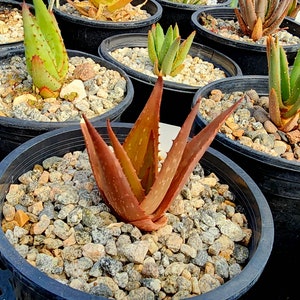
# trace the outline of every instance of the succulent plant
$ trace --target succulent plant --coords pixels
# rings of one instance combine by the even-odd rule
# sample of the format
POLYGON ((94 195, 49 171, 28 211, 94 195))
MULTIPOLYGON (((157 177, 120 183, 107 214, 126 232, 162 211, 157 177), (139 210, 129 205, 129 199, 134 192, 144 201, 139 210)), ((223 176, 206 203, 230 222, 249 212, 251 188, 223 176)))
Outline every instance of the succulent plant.
POLYGON ((163 81, 162 76, 158 76, 155 86, 143 110, 125 140, 123 144, 119 142, 111 127, 109 120, 107 122, 107 128, 113 150, 107 145, 101 136, 84 115, 81 121, 81 127, 94 176, 100 192, 104 200, 113 212, 117 216, 123 221, 130 223, 146 231, 153 231, 166 224, 167 220, 165 213, 174 199, 183 187, 193 169, 213 140, 224 121, 237 107, 242 99, 229 108, 218 116, 196 135, 191 139, 189 139, 190 130, 199 107, 199 101, 194 107, 181 128, 159 170, 159 112, 163 89, 163 81))
POLYGON ((293 0, 281 0, 283 1, 275 0, 238 0, 238 7, 235 7, 234 10, 236 16, 241 30, 244 34, 250 37, 255 41, 256 41, 263 37, 276 32, 281 24, 283 20, 287 15, 293 0))
POLYGON ((298 126, 300 111, 300 49, 297 53, 293 66, 289 68, 287 56, 283 47, 279 43, 277 37, 267 36, 267 52, 268 64, 269 86, 269 113, 272 121, 281 131, 288 132, 298 126))
MULTIPOLYGON (((82 1, 66 0, 71 5, 82 15, 96 20, 103 21, 109 20, 116 21, 121 17, 118 14, 118 10, 122 9, 128 4, 132 2, 132 0, 90 0, 82 1)), ((127 7, 125 15, 123 12, 124 17, 128 18, 131 14, 132 15, 136 13, 134 7, 127 7)), ((135 7, 139 8, 146 3, 142 3, 142 4, 135 7)))
POLYGON ((288 11, 288 16, 294 18, 296 18, 297 15, 300 10, 300 5, 298 1, 299 0, 293 0, 291 3, 291 4, 288 11))
POLYGON ((153 73, 157 75, 167 76, 166 75, 174 76, 181 72, 184 67, 183 63, 188 53, 193 41, 196 31, 193 31, 181 44, 181 39, 178 26, 176 23, 173 29, 172 25, 170 25, 165 34, 160 24, 158 23, 152 25, 151 29, 148 32, 148 51, 149 57, 153 64, 154 64, 153 73))
POLYGON ((48 10, 43 0, 33 0, 35 15, 31 13, 28 5, 24 1, 22 5, 22 13, 24 32, 24 40, 26 63, 28 71, 32 78, 34 87, 38 89, 39 94, 44 98, 53 97, 57 97, 61 88, 68 71, 68 55, 56 20, 51 10, 48 10))

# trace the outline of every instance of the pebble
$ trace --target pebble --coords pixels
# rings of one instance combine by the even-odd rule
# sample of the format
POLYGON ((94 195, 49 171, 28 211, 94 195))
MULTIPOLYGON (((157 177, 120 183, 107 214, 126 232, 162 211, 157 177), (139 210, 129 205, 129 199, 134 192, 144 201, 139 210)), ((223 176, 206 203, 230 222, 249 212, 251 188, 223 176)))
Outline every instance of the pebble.
POLYGON ((80 204, 79 194, 90 194, 97 188, 89 165, 87 153, 77 151, 72 154, 68 153, 63 157, 52 157, 47 159, 40 165, 20 176, 21 183, 11 185, 4 205, 2 227, 8 239, 26 260, 41 271, 58 280, 75 288, 91 294, 116 299, 155 299, 168 300, 171 294, 173 300, 202 294, 224 283, 241 271, 246 263, 249 253, 247 246, 251 238, 251 230, 244 215, 235 209, 234 198, 227 185, 220 183, 218 178, 213 174, 205 175, 199 164, 184 187, 185 192, 191 187, 193 191, 179 194, 176 200, 186 209, 174 213, 168 212, 169 223, 155 232, 143 233, 133 225, 120 222, 116 219, 98 196, 94 199, 94 203, 81 202, 84 206, 80 204), (13 219, 14 211, 22 202, 22 213, 27 214, 30 219, 21 226, 13 219), (48 190, 49 198, 38 197, 39 193, 43 189, 48 190), (32 209, 29 214, 29 208, 41 202, 45 209, 32 209), (61 174, 68 172, 72 175, 66 184, 61 174), (27 190, 34 195, 30 201, 24 201, 27 190), (31 186, 25 190, 25 182, 31 186), (14 195, 18 195, 14 201, 10 201, 14 195), (70 160, 74 168, 71 172, 70 160), (215 195, 213 200, 207 195, 215 195))
MULTIPOLYGON (((274 123, 269 118, 267 109, 268 105, 268 97, 264 96, 261 97, 253 90, 243 92, 250 98, 242 102, 237 110, 226 120, 225 124, 221 127, 220 132, 224 133, 227 137, 255 150, 262 152, 275 157, 279 157, 290 160, 300 161, 297 151, 300 140, 300 124, 298 129, 285 133, 277 129, 274 123), (264 108, 258 105, 264 103, 264 108)), ((199 112, 202 118, 207 121, 211 120, 222 111, 229 107, 244 94, 240 91, 234 91, 230 94, 225 94, 218 90, 213 90, 207 98, 202 98, 199 108, 199 112), (208 102, 210 105, 206 106, 208 102)))
POLYGON ((126 94, 126 81, 119 72, 107 68, 95 62, 90 58, 81 57, 77 56, 69 58, 69 70, 66 81, 62 88, 58 98, 49 98, 41 100, 32 90, 32 78, 28 75, 25 61, 25 57, 14 56, 2 62, 0 66, 0 78, 1 82, 0 93, 0 115, 13 118, 49 122, 62 122, 79 120, 83 112, 88 118, 92 118, 102 114, 113 108, 121 102, 126 94), (16 75, 13 76, 15 82, 11 82, 12 72, 16 75), (87 69, 82 69, 83 64, 87 69), (14 86, 13 90, 10 86, 14 86))

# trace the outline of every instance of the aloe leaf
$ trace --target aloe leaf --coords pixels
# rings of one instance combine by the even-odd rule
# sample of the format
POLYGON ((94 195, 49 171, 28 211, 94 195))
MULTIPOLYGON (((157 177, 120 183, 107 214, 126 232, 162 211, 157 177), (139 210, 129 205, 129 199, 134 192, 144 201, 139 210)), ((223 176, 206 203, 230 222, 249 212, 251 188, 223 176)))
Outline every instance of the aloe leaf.
POLYGON ((172 72, 180 65, 181 65, 186 58, 189 51, 193 42, 194 38, 196 34, 196 31, 194 31, 180 44, 178 52, 173 64, 172 71, 172 72))
POLYGON ((160 50, 158 54, 159 61, 159 65, 161 65, 169 49, 173 42, 173 31, 172 26, 169 26, 168 30, 167 31, 162 45, 160 50))
POLYGON ((168 75, 171 73, 174 61, 179 48, 180 42, 180 37, 177 37, 173 42, 169 48, 168 51, 165 56, 164 60, 162 61, 161 70, 163 75, 168 75))
POLYGON ((145 193, 143 188, 141 184, 141 181, 137 175, 136 171, 133 166, 125 150, 122 146, 114 133, 112 129, 109 121, 107 121, 107 127, 109 136, 115 155, 119 161, 123 170, 124 173, 128 181, 135 196, 138 200, 139 202, 145 197, 145 193))
POLYGON ((271 121, 279 128, 282 126, 281 115, 281 110, 279 104, 278 95, 274 88, 270 88, 269 93, 269 113, 271 121))
POLYGON ((177 23, 175 23, 175 25, 173 29, 173 40, 174 40, 179 37, 180 37, 180 35, 179 28, 177 23))
POLYGON ((284 50, 282 46, 279 46, 280 65, 280 69, 281 87, 281 94, 283 103, 286 104, 285 102, 290 96, 290 79, 288 62, 287 57, 284 50))
POLYGON ((294 89, 293 89, 290 97, 288 103, 288 104, 292 106, 289 109, 283 116, 285 118, 289 118, 291 117, 299 111, 300 107, 300 75, 297 79, 297 80, 295 83, 294 89))
POLYGON ((33 0, 35 11, 35 16, 37 24, 42 32, 42 33, 50 48, 52 53, 54 54, 55 60, 55 64, 61 78, 65 78, 68 71, 68 56, 61 36, 59 27, 54 16, 52 11, 49 11, 43 1, 44 0, 33 0))
POLYGON ((158 175, 157 179, 154 183, 152 188, 146 196, 144 200, 142 201, 141 206, 147 214, 153 214, 157 209, 160 205, 161 201, 164 197, 168 190, 178 167, 180 163, 181 157, 187 144, 187 140, 189 136, 192 125, 199 107, 198 103, 192 110, 185 121, 173 143, 171 149, 170 149, 158 175))
MULTIPOLYGON (((107 5, 108 11, 113 12, 125 6, 133 0, 114 0, 116 1, 111 1, 114 3, 107 5)), ((107 4, 107 1, 103 1, 106 2, 107 4)))
POLYGON ((161 50, 164 40, 165 37, 163 29, 159 23, 155 24, 157 25, 154 24, 155 32, 155 48, 157 53, 159 53, 161 50))
POLYGON ((300 50, 298 50, 297 54, 294 61, 292 69, 290 75, 290 81, 291 91, 294 87, 298 86, 296 84, 296 82, 300 76, 300 50))
POLYGON ((163 80, 161 76, 159 76, 156 82, 153 90, 145 106, 125 140, 123 146, 126 152, 138 174, 139 178, 143 179, 139 174, 147 174, 147 170, 151 170, 152 174, 146 177, 153 181, 145 184, 147 187, 152 186, 153 182, 156 178, 158 172, 157 168, 158 164, 158 149, 160 108, 163 88, 163 80), (151 160, 148 160, 150 156, 151 160))
POLYGON ((24 40, 25 50, 26 62, 28 69, 29 74, 32 75, 32 70, 31 61, 33 56, 36 55, 40 57, 43 61, 45 67, 51 76, 52 76, 58 80, 61 79, 59 75, 54 64, 55 60, 53 56, 50 48, 47 42, 44 37, 41 33, 37 24, 36 23, 35 19, 31 13, 27 4, 23 2, 22 7, 22 15, 24 27, 24 40))
POLYGON ((154 36, 152 35, 156 34, 152 31, 154 30, 149 30, 148 33, 147 39, 148 55, 153 64, 154 63, 157 61, 158 61, 158 57, 156 53, 155 42, 154 36))
MULTIPOLYGON (((179 164, 174 177, 166 194, 165 195, 163 200, 158 208, 155 212, 153 219, 154 221, 162 215, 169 207, 172 201, 178 194, 183 187, 192 171, 210 145, 219 131, 219 130, 225 121, 239 105, 244 98, 239 99, 239 100, 209 123, 199 133, 189 140, 186 145, 179 164)), ((197 103, 193 108, 186 121, 181 130, 189 131, 188 128, 191 128, 192 124, 191 120, 193 120, 198 111, 200 100, 197 103)), ((170 160, 176 160, 176 149, 173 151, 172 147, 166 159, 167 160, 170 154, 170 160), (170 152, 174 151, 174 154, 170 152)), ((179 142, 177 139, 180 133, 179 133, 174 142, 175 143, 179 142)), ((166 168, 172 168, 172 165, 167 165, 166 168)))
POLYGON ((182 64, 178 66, 174 69, 173 68, 170 74, 172 76, 176 76, 178 74, 184 69, 185 65, 183 64, 182 64))
POLYGON ((56 97, 59 95, 59 91, 61 86, 61 83, 55 78, 50 74, 49 74, 44 66, 44 62, 40 59, 40 57, 36 55, 32 57, 31 66, 32 64, 32 79, 34 83, 34 84, 39 90, 40 95, 44 98, 56 97))
POLYGON ((280 59, 280 53, 279 48, 278 39, 273 40, 272 36, 268 36, 267 39, 267 45, 266 43, 267 51, 268 66, 269 80, 269 90, 275 89, 274 90, 276 93, 276 98, 278 102, 280 108, 284 107, 281 96, 281 80, 280 59))

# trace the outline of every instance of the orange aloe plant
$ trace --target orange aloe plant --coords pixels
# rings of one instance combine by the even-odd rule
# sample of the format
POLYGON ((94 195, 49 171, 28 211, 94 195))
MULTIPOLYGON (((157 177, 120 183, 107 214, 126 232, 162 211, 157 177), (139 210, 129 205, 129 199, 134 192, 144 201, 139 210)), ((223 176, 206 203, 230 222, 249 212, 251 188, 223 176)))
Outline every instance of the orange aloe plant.
POLYGON ((191 139, 189 139, 190 130, 199 107, 199 100, 190 113, 180 130, 159 170, 159 148, 159 113, 163 87, 163 78, 159 76, 147 103, 136 122, 130 131, 123 144, 119 142, 108 120, 107 127, 109 136, 113 150, 107 145, 101 136, 84 115, 81 121, 81 126, 94 177, 105 202, 122 221, 130 223, 145 231, 151 231, 156 230, 167 223, 167 218, 165 214, 173 200, 183 187, 193 169, 207 149, 225 120, 239 105, 240 100, 209 123, 204 129, 191 139))
MULTIPOLYGON (((132 2, 132 0, 89 0, 81 1, 67 0, 67 2, 75 8, 81 15, 86 16, 95 20, 102 21, 110 20, 117 21, 120 17, 120 15, 123 15, 123 21, 125 21, 130 15, 135 13, 133 7, 128 7, 128 9, 125 9, 126 5, 132 2), (123 9, 125 10, 119 14, 118 11, 123 9)), ((146 3, 141 3, 143 4, 137 6, 138 8, 144 5, 146 3)))
POLYGON ((239 8, 235 7, 234 11, 239 23, 241 31, 246 35, 250 37, 255 41, 256 41, 263 37, 276 32, 281 24, 283 20, 288 14, 292 4, 292 0, 284 0, 280 1, 276 0, 239 0, 238 3, 239 8))

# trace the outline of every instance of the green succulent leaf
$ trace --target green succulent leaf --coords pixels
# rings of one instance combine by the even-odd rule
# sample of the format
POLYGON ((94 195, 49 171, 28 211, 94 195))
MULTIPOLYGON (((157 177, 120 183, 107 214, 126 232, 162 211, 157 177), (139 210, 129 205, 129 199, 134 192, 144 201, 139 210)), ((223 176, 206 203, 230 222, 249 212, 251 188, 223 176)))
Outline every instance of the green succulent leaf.
MULTIPOLYGON (((48 11, 42 0, 34 0, 35 16, 30 11, 28 5, 24 2, 22 5, 22 11, 24 34, 24 40, 26 63, 28 72, 32 77, 34 86, 40 89, 42 86, 44 90, 53 91, 55 95, 61 87, 68 70, 68 56, 56 21, 52 12, 48 11), (40 68, 33 67, 33 59, 37 64, 40 68), (59 82, 59 86, 57 89, 57 82, 59 82), (36 57, 40 58, 37 61, 36 57)), ((44 95, 49 93, 43 93, 40 95, 44 95)))
POLYGON ((173 31, 172 26, 169 26, 169 27, 164 38, 162 45, 158 53, 159 63, 159 65, 162 65, 163 61, 165 59, 167 52, 168 54, 169 49, 173 43, 174 42, 173 35, 173 31))

